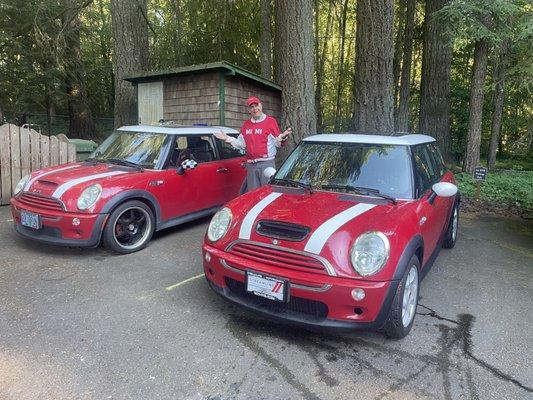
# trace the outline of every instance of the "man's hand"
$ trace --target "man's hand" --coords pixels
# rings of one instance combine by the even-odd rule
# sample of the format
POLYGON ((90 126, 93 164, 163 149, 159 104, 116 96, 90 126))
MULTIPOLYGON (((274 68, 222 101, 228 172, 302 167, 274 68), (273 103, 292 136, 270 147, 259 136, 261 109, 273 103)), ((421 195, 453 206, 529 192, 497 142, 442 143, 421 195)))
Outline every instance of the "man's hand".
POLYGON ((214 136, 219 139, 225 141, 228 139, 228 135, 223 131, 221 130, 219 131, 214 133, 214 136))
POLYGON ((292 128, 289 127, 282 133, 278 136, 278 140, 281 142, 285 141, 292 132, 292 128))

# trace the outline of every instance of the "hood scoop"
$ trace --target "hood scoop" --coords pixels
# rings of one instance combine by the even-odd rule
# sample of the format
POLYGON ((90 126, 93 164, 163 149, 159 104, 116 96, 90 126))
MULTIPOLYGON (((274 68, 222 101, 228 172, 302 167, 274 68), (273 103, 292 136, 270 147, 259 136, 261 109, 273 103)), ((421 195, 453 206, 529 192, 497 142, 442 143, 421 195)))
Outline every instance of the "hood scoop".
POLYGON ((37 182, 40 186, 41 184, 43 188, 44 187, 52 189, 57 187, 58 185, 57 183, 49 180, 43 179, 38 179, 37 182))
POLYGON ((294 241, 302 241, 307 237, 311 229, 308 227, 301 225, 277 221, 267 220, 260 220, 256 227, 256 232, 261 235, 273 238, 294 241))

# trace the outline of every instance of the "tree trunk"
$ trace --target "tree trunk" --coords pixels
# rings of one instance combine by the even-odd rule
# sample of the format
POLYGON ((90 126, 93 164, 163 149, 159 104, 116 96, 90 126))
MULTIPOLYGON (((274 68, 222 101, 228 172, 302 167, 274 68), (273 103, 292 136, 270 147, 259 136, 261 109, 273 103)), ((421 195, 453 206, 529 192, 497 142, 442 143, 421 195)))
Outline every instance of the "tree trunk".
POLYGON ((313 2, 306 0, 277 0, 277 15, 279 16, 277 28, 280 32, 279 51, 283 56, 280 60, 280 75, 283 86, 282 101, 281 130, 292 126, 293 132, 289 138, 288 143, 280 153, 280 157, 286 156, 303 137, 316 133, 316 120, 314 96, 314 63, 309 61, 313 59, 315 41, 313 36, 313 2))
POLYGON ((78 14, 79 10, 73 8, 65 13, 63 22, 66 30, 65 44, 66 43, 64 66, 65 68, 65 80, 67 92, 69 119, 69 126, 68 137, 85 138, 90 139, 98 137, 92 117, 86 90, 84 65, 82 59, 80 41, 80 30, 81 23, 78 14))
POLYGON ((134 87, 128 82, 122 79, 127 75, 147 71, 149 67, 149 56, 147 22, 147 11, 146 0, 112 0, 111 5, 114 46, 115 95, 114 119, 115 127, 130 124, 136 124, 138 120, 136 92, 134 87))
POLYGON ((183 61, 182 48, 182 44, 181 40, 182 36, 182 18, 183 20, 182 11, 181 0, 173 0, 174 12, 174 19, 176 26, 174 33, 174 37, 175 45, 174 44, 175 53, 174 57, 175 61, 175 66, 178 67, 182 65, 183 61))
POLYGON ((261 53, 260 57, 261 65, 261 75, 265 78, 272 79, 272 38, 270 20, 270 14, 271 0, 260 0, 261 14, 261 26, 260 49, 261 53))
POLYGON ((393 114, 394 105, 393 76, 393 0, 357 0, 356 63, 354 103, 354 126, 356 131, 383 134, 389 134, 394 131, 393 114))
POLYGON ((339 25, 341 37, 340 49, 339 54, 340 59, 339 62, 339 70, 337 82, 336 101, 335 113, 334 122, 334 131, 337 132, 339 131, 340 127, 342 111, 342 91, 344 79, 344 70, 345 56, 344 54, 345 46, 346 26, 347 20, 348 0, 344 0, 343 8, 339 25))
MULTIPOLYGON (((114 109, 114 74, 109 38, 105 36, 102 29, 100 33, 100 51, 103 65, 104 65, 106 73, 106 82, 108 90, 107 90, 107 102, 106 106, 107 116, 114 109)), ((109 25, 109 18, 107 12, 108 10, 104 9, 103 0, 99 1, 100 21, 103 27, 109 25)))
POLYGON ((407 8, 403 50, 403 58, 401 74, 401 80, 399 98, 399 104, 396 121, 396 131, 405 132, 409 132, 409 115, 410 81, 414 33, 414 21, 416 0, 407 0, 407 8))
POLYGON ((499 50, 499 54, 497 55, 493 74, 493 79, 495 87, 494 90, 493 102, 494 108, 491 127, 491 138, 488 156, 488 169, 490 170, 494 169, 498 147, 499 139, 501 128, 504 103, 505 96, 504 95, 505 77, 507 56, 507 52, 510 40, 506 39, 503 42, 499 50))
POLYGON ((397 25, 396 37, 394 43, 393 75, 394 93, 395 116, 397 112, 399 92, 401 70, 402 52, 403 36, 405 32, 404 25, 405 27, 405 10, 406 0, 398 0, 397 25))
POLYGON ((467 144, 464 161, 463 170, 468 173, 473 173, 475 167, 479 165, 482 122, 482 117, 484 98, 484 87, 486 75, 488 58, 488 42, 485 40, 480 40, 475 43, 474 60, 470 93, 468 132, 467 144))
POLYGON ((333 14, 332 9, 334 0, 329 0, 328 13, 325 34, 323 39, 321 49, 320 45, 318 24, 319 10, 319 0, 315 0, 315 22, 316 50, 316 84, 315 97, 317 121, 317 131, 322 132, 324 128, 323 121, 322 95, 324 80, 324 69, 327 52, 328 37, 329 37, 333 20, 333 14))
POLYGON ((428 134, 436 139, 445 159, 449 160, 450 156, 450 75, 452 52, 451 44, 443 35, 445 27, 440 24, 432 18, 433 13, 439 10, 449 2, 449 0, 426 0, 422 62, 421 85, 420 90, 419 133, 428 134))

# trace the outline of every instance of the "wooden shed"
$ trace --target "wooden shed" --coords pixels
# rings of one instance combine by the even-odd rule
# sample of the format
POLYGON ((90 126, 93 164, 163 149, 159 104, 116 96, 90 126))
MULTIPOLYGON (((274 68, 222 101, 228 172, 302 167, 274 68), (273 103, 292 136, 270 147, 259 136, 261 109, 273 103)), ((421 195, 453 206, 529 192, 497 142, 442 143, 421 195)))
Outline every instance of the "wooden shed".
POLYGON ((263 111, 279 120, 281 113, 281 87, 269 80, 227 62, 222 61, 211 63, 178 68, 170 70, 145 73, 126 77, 125 80, 133 83, 137 87, 138 115, 138 124, 152 124, 164 120, 172 120, 177 124, 189 125, 194 124, 221 125, 239 129, 245 119, 249 118, 248 110, 245 101, 251 95, 259 97, 263 104, 263 111))

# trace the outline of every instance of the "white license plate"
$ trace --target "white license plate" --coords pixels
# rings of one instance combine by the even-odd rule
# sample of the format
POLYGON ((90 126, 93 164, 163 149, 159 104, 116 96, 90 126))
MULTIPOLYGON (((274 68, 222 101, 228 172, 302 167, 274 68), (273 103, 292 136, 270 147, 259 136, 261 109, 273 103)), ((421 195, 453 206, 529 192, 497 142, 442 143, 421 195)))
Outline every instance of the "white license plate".
POLYGON ((40 215, 32 213, 25 211, 21 211, 21 224, 24 226, 29 227, 35 229, 40 229, 41 227, 41 220, 40 215))
POLYGON ((272 300, 283 302, 288 301, 288 281, 278 278, 268 276, 254 272, 246 271, 246 291, 255 295, 272 300))

